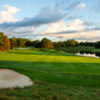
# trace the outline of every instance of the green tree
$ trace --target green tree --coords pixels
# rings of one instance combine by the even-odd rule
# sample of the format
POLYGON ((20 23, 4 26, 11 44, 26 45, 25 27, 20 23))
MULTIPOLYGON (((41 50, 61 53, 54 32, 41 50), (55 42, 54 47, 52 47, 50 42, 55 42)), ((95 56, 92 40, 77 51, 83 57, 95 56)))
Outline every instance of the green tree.
POLYGON ((26 39, 18 38, 17 38, 16 42, 17 40, 17 47, 25 47, 25 44, 27 40, 26 39))
POLYGON ((66 46, 70 46, 73 47, 78 45, 78 42, 75 40, 67 40, 66 42, 66 46))
POLYGON ((32 42, 32 46, 37 47, 35 48, 40 48, 41 46, 41 42, 38 40, 36 40, 32 42))
POLYGON ((42 38, 44 39, 41 41, 41 48, 53 48, 53 43, 51 42, 52 41, 46 38, 42 38))
POLYGON ((11 46, 12 49, 16 47, 17 47, 17 42, 16 38, 12 37, 14 38, 10 38, 11 46))

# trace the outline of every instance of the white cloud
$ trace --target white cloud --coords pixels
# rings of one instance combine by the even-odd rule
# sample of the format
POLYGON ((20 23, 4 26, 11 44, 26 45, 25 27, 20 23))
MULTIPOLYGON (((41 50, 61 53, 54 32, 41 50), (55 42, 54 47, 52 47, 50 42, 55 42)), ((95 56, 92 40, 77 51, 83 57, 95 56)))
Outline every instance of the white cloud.
POLYGON ((14 29, 13 32, 14 33, 29 33, 34 32, 35 28, 31 26, 29 27, 19 27, 14 29))
POLYGON ((68 30, 81 31, 83 30, 87 27, 84 25, 84 21, 83 21, 79 19, 75 19, 75 20, 68 24, 66 30, 68 30))
POLYGON ((51 37, 61 37, 63 39, 74 39, 82 41, 95 41, 99 39, 100 37, 100 30, 87 30, 88 27, 83 23, 85 22, 80 19, 75 19, 75 20, 69 23, 65 24, 63 20, 55 23, 53 23, 49 25, 48 24, 48 28, 42 32, 40 32, 46 36, 51 37))
MULTIPOLYGON (((46 18, 42 16, 40 16, 41 14, 39 15, 39 17, 34 17, 36 18, 29 19, 28 23, 26 18, 25 21, 22 21, 16 24, 16 23, 11 25, 11 27, 5 28, 5 30, 1 28, 2 30, 0 31, 3 31, 9 36, 24 37, 28 37, 33 39, 34 38, 38 37, 38 38, 42 37, 46 37, 45 36, 52 39, 70 39, 83 40, 81 41, 85 40, 94 41, 99 40, 100 34, 100 30, 97 30, 93 29, 95 30, 90 29, 92 30, 87 30, 88 28, 84 21, 80 19, 76 19, 68 23, 65 23, 64 18, 65 17, 57 18, 60 19, 55 21, 56 17, 48 15, 48 17, 46 18), (36 31, 39 30, 33 26, 36 24, 37 25, 42 25, 38 27, 41 27, 43 25, 48 25, 48 27, 40 28, 40 31, 36 31), (10 29, 13 25, 18 26, 19 23, 19 27, 15 27, 12 29, 10 29), (53 19, 54 17, 54 21, 53 19), (39 19, 36 19, 37 18, 39 19), (49 19, 51 20, 48 20, 49 19), (41 24, 38 24, 39 23, 41 24), (29 25, 26 25, 27 24, 29 25)), ((6 5, 4 8, 4 10, 0 12, 0 24, 4 23, 5 22, 15 22, 18 20, 13 16, 20 10, 17 8, 12 6, 6 5)), ((82 9, 86 7, 86 4, 82 3, 78 4, 77 7, 78 9, 82 9)), ((57 16, 61 14, 58 14, 60 13, 56 14, 57 16)), ((56 12, 52 13, 55 14, 55 13, 56 12)), ((44 15, 46 14, 42 14, 43 15, 44 15)))
POLYGON ((58 33, 56 32, 60 33, 58 32, 69 31, 81 31, 85 29, 87 27, 85 26, 83 21, 79 19, 75 19, 75 20, 71 22, 66 25, 64 22, 64 20, 62 20, 58 22, 50 24, 49 24, 47 29, 40 33, 43 33, 41 34, 52 33, 58 33))
POLYGON ((42 33, 41 31, 42 34, 51 33, 55 33, 66 29, 66 25, 64 24, 64 20, 61 20, 61 21, 49 24, 47 29, 45 29, 42 33))
POLYGON ((61 42, 61 38, 63 40, 69 39, 73 39, 81 41, 92 41, 92 42, 96 41, 100 41, 100 31, 96 31, 90 30, 92 31, 84 32, 75 33, 67 34, 48 34, 49 37, 60 37, 59 41, 60 40, 61 42))
POLYGON ((21 37, 19 38, 31 37, 35 34, 34 33, 35 28, 31 26, 27 27, 19 27, 14 29, 12 28, 8 28, 4 30, 1 30, 0 28, 0 31, 6 33, 4 34, 10 37, 21 37))
POLYGON ((5 22, 15 22, 19 20, 15 18, 14 17, 14 16, 19 10, 20 9, 13 6, 7 5, 5 5, 4 8, 0 13, 0 24, 1 24, 5 22))
POLYGON ((81 3, 77 5, 77 8, 80 9, 86 8, 86 4, 85 3, 81 3))

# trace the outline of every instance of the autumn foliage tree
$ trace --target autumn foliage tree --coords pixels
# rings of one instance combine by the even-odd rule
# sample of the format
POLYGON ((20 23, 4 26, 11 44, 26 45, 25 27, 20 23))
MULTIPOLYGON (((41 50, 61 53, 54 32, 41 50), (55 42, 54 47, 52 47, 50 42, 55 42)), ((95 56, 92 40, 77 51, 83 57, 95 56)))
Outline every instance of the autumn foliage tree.
POLYGON ((0 34, 0 50, 2 51, 6 51, 10 49, 11 45, 10 46, 10 41, 7 36, 5 36, 1 31, 0 34))

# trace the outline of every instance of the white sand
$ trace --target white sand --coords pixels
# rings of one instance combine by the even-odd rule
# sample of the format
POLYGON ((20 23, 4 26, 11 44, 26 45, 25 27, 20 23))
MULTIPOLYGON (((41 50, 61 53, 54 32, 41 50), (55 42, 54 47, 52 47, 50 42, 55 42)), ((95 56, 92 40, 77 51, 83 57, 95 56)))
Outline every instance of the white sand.
POLYGON ((94 54, 89 54, 83 53, 85 54, 76 53, 76 55, 81 56, 87 57, 91 57, 100 58, 94 54))
POLYGON ((4 69, 0 69, 0 89, 7 88, 17 88, 17 87, 19 88, 23 88, 27 86, 31 86, 33 83, 31 80, 31 79, 24 75, 18 73, 12 70, 4 69))

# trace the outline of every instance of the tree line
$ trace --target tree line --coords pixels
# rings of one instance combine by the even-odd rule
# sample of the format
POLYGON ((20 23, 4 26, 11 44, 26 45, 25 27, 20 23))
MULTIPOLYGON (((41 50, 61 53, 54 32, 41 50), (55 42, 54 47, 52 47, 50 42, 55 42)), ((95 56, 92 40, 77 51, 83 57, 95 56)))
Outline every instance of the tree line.
POLYGON ((50 40, 46 38, 44 38, 40 41, 41 40, 34 40, 34 41, 24 38, 17 38, 13 37, 8 39, 8 37, 1 32, 0 33, 0 50, 2 51, 6 51, 10 49, 22 47, 28 47, 43 48, 48 48, 46 49, 51 48, 56 48, 54 49, 63 48, 69 48, 70 46, 70 48, 82 46, 85 47, 89 47, 100 48, 100 41, 94 42, 79 42, 75 40, 69 40, 63 41, 53 42, 50 40))

